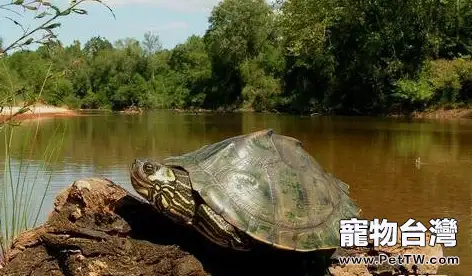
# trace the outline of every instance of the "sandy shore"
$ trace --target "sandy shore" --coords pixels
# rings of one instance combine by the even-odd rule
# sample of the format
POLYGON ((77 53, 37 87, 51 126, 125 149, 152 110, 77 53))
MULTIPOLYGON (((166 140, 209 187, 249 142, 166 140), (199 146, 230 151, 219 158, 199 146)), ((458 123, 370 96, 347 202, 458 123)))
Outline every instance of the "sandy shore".
MULTIPOLYGON (((78 113, 70 109, 52 106, 42 105, 34 105, 29 107, 30 110, 24 113, 15 116, 14 119, 17 120, 38 119, 43 118, 65 116, 77 116, 78 113)), ((21 109, 23 107, 4 107, 0 115, 0 122, 6 120, 21 109)))

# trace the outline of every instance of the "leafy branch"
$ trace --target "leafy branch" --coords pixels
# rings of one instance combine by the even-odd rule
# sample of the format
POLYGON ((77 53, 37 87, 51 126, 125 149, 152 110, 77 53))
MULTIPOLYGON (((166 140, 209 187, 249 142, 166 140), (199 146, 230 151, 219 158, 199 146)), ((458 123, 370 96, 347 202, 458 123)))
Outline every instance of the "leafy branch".
POLYGON ((10 7, 20 7, 24 9, 24 11, 30 10, 31 11, 39 11, 44 8, 44 10, 35 16, 35 19, 50 18, 37 27, 29 31, 23 27, 21 23, 16 20, 6 17, 16 25, 22 28, 23 34, 16 40, 4 48, 2 52, 5 53, 13 49, 20 48, 35 43, 45 44, 56 41, 57 36, 54 32, 55 29, 61 26, 61 23, 55 22, 61 17, 67 16, 73 13, 83 15, 87 14, 86 10, 78 8, 78 6, 85 2, 96 2, 106 7, 110 11, 114 18, 116 17, 111 8, 100 0, 73 0, 70 2, 68 7, 62 10, 49 2, 42 0, 35 0, 28 2, 24 2, 24 0, 16 0, 8 4, 0 5, 0 9, 8 10, 17 14, 19 14, 10 7), (42 38, 36 40, 30 36, 40 31, 47 32, 42 38))

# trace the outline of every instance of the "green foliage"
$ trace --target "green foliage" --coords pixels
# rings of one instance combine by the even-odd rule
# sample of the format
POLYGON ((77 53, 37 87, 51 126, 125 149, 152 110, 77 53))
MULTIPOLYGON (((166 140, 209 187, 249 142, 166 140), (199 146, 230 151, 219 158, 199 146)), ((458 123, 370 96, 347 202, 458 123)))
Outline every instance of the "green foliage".
POLYGON ((402 105, 406 107, 409 106, 414 106, 418 108, 422 106, 424 107, 428 101, 432 98, 433 94, 433 89, 428 81, 424 78, 420 78, 419 80, 400 79, 397 83, 397 87, 396 92, 391 96, 398 97, 398 101, 402 102, 402 105))
MULTIPOLYGON (((450 104, 467 104, 471 97, 470 67, 467 58, 472 48, 472 0, 455 1, 449 0, 378 1, 368 2, 348 0, 302 0, 278 1, 272 7, 263 0, 223 0, 211 12, 208 29, 203 37, 191 36, 183 43, 170 50, 163 49, 157 34, 146 32, 142 41, 126 38, 113 42, 101 37, 93 37, 82 46, 78 41, 67 47, 56 41, 34 51, 22 51, 7 57, 4 70, 9 72, 12 79, 36 93, 42 88, 42 98, 46 103, 86 108, 107 108, 118 110, 134 106, 145 108, 244 108, 259 111, 275 110, 302 113, 318 112, 348 114, 381 114, 403 110, 413 110, 450 104), (44 86, 42 79, 49 69, 52 76, 44 86)), ((0 86, 12 85, 4 78, 0 78, 0 86)))
POLYGON ((205 49, 205 45, 203 39, 197 36, 192 36, 183 44, 177 45, 173 50, 169 58, 169 63, 170 68, 177 79, 177 83, 182 87, 185 92, 180 94, 177 98, 181 98, 180 102, 183 103, 179 107, 200 107, 204 105, 206 98, 206 93, 207 88, 210 84, 212 75, 212 68, 209 56, 205 49))
POLYGON ((472 2, 467 0, 463 1, 451 0, 442 0, 440 1, 432 1, 429 5, 429 10, 431 14, 431 21, 429 22, 431 27, 431 33, 430 37, 431 43, 434 47, 434 58, 445 58, 449 59, 460 56, 466 56, 472 54, 472 24, 472 2))
POLYGON ((418 79, 410 79, 404 78, 399 80, 396 84, 396 93, 393 94, 403 105, 418 109, 422 109, 429 106, 449 106, 454 107, 468 102, 472 96, 470 92, 472 81, 472 61, 468 59, 445 60, 441 59, 428 62, 419 75, 418 79))
POLYGON ((255 59, 244 62, 241 66, 242 77, 245 84, 242 94, 245 103, 248 108, 252 108, 256 111, 270 111, 276 108, 277 106, 281 89, 280 80, 276 79, 265 72, 258 60, 255 59))
MULTIPOLYGON (((15 70, 10 69, 3 59, 0 59, 0 99, 6 99, 13 95, 10 94, 12 90, 14 95, 16 92, 21 90, 24 85, 25 79, 21 78, 15 70)), ((18 95, 15 95, 15 99, 18 95)), ((6 103, 1 103, 4 104, 6 103)))
POLYGON ((240 70, 241 64, 259 55, 269 41, 268 39, 271 33, 272 19, 273 14, 271 9, 264 0, 226 0, 219 3, 213 10, 209 19, 210 26, 206 33, 204 38, 207 49, 212 62, 214 85, 211 92, 209 93, 207 102, 209 107, 239 105, 241 102, 241 92, 244 86, 240 70))
POLYGON ((270 32, 270 18, 271 10, 264 0, 227 0, 219 3, 213 10, 209 19, 210 25, 205 37, 211 56, 218 60, 220 63, 236 67, 247 58, 251 58, 257 56, 265 43, 270 32))
POLYGON ((99 37, 92 37, 84 46, 83 52, 87 55, 94 56, 95 56, 100 52, 106 50, 112 49, 112 44, 107 40, 98 36, 99 37))
POLYGON ((435 102, 442 104, 453 103, 457 103, 459 98, 459 94, 461 87, 459 77, 454 66, 453 62, 441 60, 437 60, 431 64, 431 68, 429 70, 429 76, 431 85, 434 92, 435 102))

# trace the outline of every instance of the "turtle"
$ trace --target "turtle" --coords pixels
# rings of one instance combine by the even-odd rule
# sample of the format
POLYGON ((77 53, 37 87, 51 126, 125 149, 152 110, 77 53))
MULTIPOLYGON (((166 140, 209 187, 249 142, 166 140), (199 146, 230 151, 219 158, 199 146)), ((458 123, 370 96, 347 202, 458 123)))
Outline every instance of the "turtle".
POLYGON ((359 217, 360 208, 349 195, 349 186, 322 168, 316 160, 307 153, 298 139, 274 133, 271 128, 258 131, 225 139, 179 156, 172 156, 159 161, 152 159, 135 159, 130 168, 131 182, 133 187, 140 196, 144 198, 159 212, 174 222, 192 227, 211 241, 220 246, 241 251, 250 251, 256 243, 269 245, 279 249, 306 252, 340 247, 340 220, 359 217))

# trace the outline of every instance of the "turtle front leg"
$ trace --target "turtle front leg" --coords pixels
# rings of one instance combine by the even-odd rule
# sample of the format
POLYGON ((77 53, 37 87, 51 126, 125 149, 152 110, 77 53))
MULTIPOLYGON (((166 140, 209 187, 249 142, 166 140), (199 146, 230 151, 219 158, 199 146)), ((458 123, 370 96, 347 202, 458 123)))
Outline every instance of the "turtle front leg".
POLYGON ((204 204, 198 206, 193 226, 203 235, 215 243, 223 247, 230 247, 236 250, 245 251, 249 251, 251 246, 249 240, 244 233, 240 233, 237 229, 224 220, 221 216, 217 214, 208 206, 204 204))

